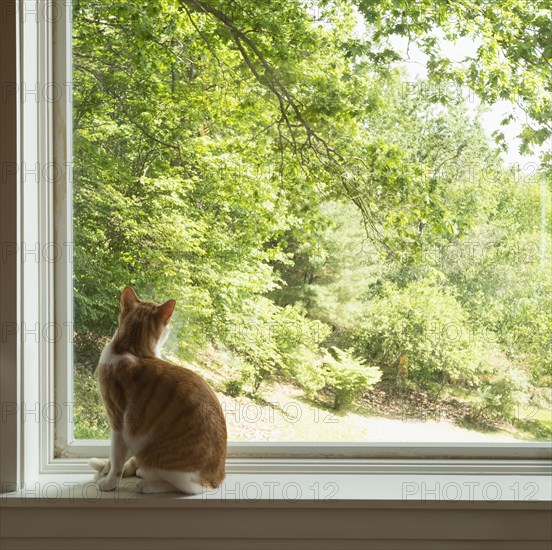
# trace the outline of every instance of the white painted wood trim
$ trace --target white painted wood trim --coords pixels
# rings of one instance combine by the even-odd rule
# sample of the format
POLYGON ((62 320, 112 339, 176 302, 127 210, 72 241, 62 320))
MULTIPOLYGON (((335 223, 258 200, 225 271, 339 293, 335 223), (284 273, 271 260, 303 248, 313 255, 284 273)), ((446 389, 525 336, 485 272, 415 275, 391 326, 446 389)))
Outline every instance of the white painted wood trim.
POLYGON ((254 503, 264 506, 280 506, 287 502, 298 505, 349 506, 375 506, 377 502, 388 508, 402 507, 406 503, 411 507, 433 503, 434 507, 453 503, 460 508, 493 507, 497 509, 526 508, 544 509, 552 506, 552 479, 549 475, 503 474, 481 474, 474 471, 462 474, 453 474, 446 472, 420 474, 415 471, 384 475, 354 471, 347 473, 326 471, 291 474, 287 472, 229 473, 218 489, 206 488, 201 494, 192 496, 173 493, 142 495, 137 492, 138 478, 124 478, 116 492, 102 492, 92 480, 94 473, 90 470, 85 474, 42 474, 20 487, 12 487, 12 492, 0 494, 0 507, 49 507, 72 502, 76 507, 103 506, 158 507, 207 507, 221 505, 242 506, 254 503))
POLYGON ((50 449, 49 456, 53 458, 56 454, 56 450, 73 442, 73 378, 72 374, 73 356, 73 287, 72 283, 73 271, 73 179, 72 76, 72 30, 71 3, 64 0, 55 0, 52 5, 56 15, 52 20, 52 47, 53 63, 51 77, 59 93, 57 100, 53 105, 52 119, 54 124, 53 141, 53 163, 56 168, 54 183, 53 204, 51 208, 54 212, 55 222, 53 229, 53 239, 60 254, 54 265, 53 297, 52 309, 59 337, 53 345, 54 359, 52 365, 56 402, 61 404, 50 441, 55 441, 54 449, 50 449))
POLYGON ((19 288, 14 290, 20 298, 19 338, 20 336, 20 363, 6 367, 17 371, 20 379, 19 418, 21 429, 21 443, 19 449, 21 480, 28 479, 36 475, 46 458, 47 448, 41 406, 49 402, 49 386, 47 380, 49 369, 49 347, 43 336, 49 327, 48 302, 49 267, 43 255, 48 246, 48 233, 51 217, 41 208, 50 193, 48 147, 50 127, 47 100, 47 69, 49 65, 49 49, 44 47, 48 31, 40 2, 21 0, 17 3, 20 40, 20 131, 21 167, 18 185, 21 198, 19 216, 21 252, 19 288))
POLYGON ((414 476, 406 479, 402 476, 266 475, 230 475, 219 490, 192 497, 173 495, 137 495, 129 478, 122 490, 112 493, 99 493, 92 483, 82 483, 86 476, 66 476, 62 478, 47 475, 37 484, 29 484, 26 494, 0 497, 0 511, 4 520, 0 542, 4 550, 27 548, 69 548, 244 549, 406 549, 438 549, 549 550, 552 533, 552 509, 549 484, 542 485, 538 494, 523 491, 541 482, 543 478, 457 476, 453 482, 449 476, 414 476))
MULTIPOLYGON (((305 448, 297 444, 254 444, 230 442, 227 471, 231 473, 287 473, 292 474, 309 473, 324 473, 347 474, 354 472, 364 474, 377 472, 381 474, 418 473, 430 474, 447 472, 453 475, 468 473, 489 474, 552 474, 552 462, 550 458, 550 446, 544 445, 511 448, 509 443, 502 458, 497 459, 501 450, 482 445, 467 447, 461 443, 448 446, 429 444, 425 447, 397 444, 381 447, 377 445, 336 444, 332 454, 331 443, 308 444, 309 455, 305 452, 305 448), (244 446, 241 452, 235 452, 235 447, 244 446), (503 458, 513 454, 514 458, 503 458), (254 452, 258 448, 262 453, 254 452), (318 452, 312 452, 318 447, 318 452)), ((91 440, 81 447, 75 444, 72 450, 72 456, 53 460, 43 469, 43 473, 71 473, 88 472, 87 460, 90 456, 109 457, 109 442, 91 440)))
MULTIPOLYGON (((29 165, 41 167, 35 186, 20 180, 21 192, 22 244, 35 242, 40 250, 52 243, 63 249, 64 239, 71 239, 70 214, 71 170, 55 170, 55 178, 42 168, 66 164, 71 153, 70 132, 70 82, 71 59, 68 50, 70 30, 70 1, 54 0, 38 5, 35 0, 20 0, 19 6, 29 6, 31 15, 20 18, 22 62, 21 81, 28 83, 36 82, 36 101, 28 102, 21 96, 22 135, 35 137, 21 140, 22 157, 29 165), (53 82, 62 93, 53 101, 48 101, 48 94, 42 93, 53 82)), ((21 429, 23 434, 21 480, 30 479, 39 472, 60 471, 64 468, 74 471, 83 471, 84 463, 80 459, 93 456, 107 456, 109 443, 104 441, 73 441, 71 419, 72 388, 69 333, 65 332, 54 353, 54 345, 50 339, 39 336, 37 341, 28 338, 21 344, 21 429), (54 449, 54 428, 59 454, 71 460, 56 460, 54 449), (48 412, 53 406, 55 414, 48 412)), ((389 462, 388 472, 410 471, 418 465, 427 472, 426 459, 500 459, 497 471, 503 470, 505 459, 551 459, 550 444, 442 444, 300 443, 255 443, 231 442, 229 448, 229 469, 275 471, 304 471, 310 467, 331 471, 350 471, 350 459, 367 459, 353 466, 360 471, 386 470, 378 459, 410 459, 410 462, 389 462), (306 457, 317 458, 310 462, 306 457), (340 464, 337 459, 346 459, 340 464)), ((53 324, 59 328, 71 322, 70 256, 66 253, 59 262, 42 261, 39 253, 39 262, 21 260, 21 296, 22 324, 36 326, 42 331, 53 324)), ((527 465, 534 472, 537 465, 519 462, 516 467, 517 471, 527 465)), ((454 472, 456 465, 450 463, 440 466, 454 472)), ((17 373, 19 368, 16 364, 7 366, 17 373)), ((493 470, 488 463, 485 471, 493 470)))
MULTIPOLYGON (((59 499, 49 502, 47 498, 0 498, 0 545, 2 550, 39 548, 64 549, 120 548, 125 549, 274 549, 278 548, 392 550, 440 549, 550 550, 552 528, 549 502, 501 501, 416 501, 377 497, 377 487, 392 498, 392 474, 384 476, 363 477, 370 499, 343 498, 338 502, 281 499, 264 502, 232 498, 233 487, 226 485, 226 499, 211 496, 199 505, 189 499, 145 498, 129 503, 59 499)), ((51 269, 35 261, 29 247, 48 243, 41 231, 52 229, 52 212, 42 209, 45 201, 51 203, 52 184, 40 174, 38 181, 29 170, 37 166, 42 169, 52 151, 47 141, 52 131, 49 107, 40 101, 41 85, 48 81, 43 69, 37 66, 40 57, 45 64, 52 52, 41 47, 52 35, 35 17, 20 17, 24 13, 40 14, 46 0, 2 0, 2 7, 9 4, 17 8, 21 63, 17 84, 25 83, 39 92, 38 96, 19 92, 20 117, 19 168, 23 170, 15 184, 20 207, 17 222, 9 226, 19 245, 16 287, 2 290, 16 296, 16 308, 8 313, 19 328, 43 327, 51 318, 51 269)), ((11 423, 17 429, 9 431, 10 446, 6 446, 3 431, 1 482, 38 483, 40 492, 50 483, 81 483, 83 474, 74 478, 64 473, 69 469, 84 464, 75 460, 55 461, 50 443, 51 427, 41 419, 41 407, 51 396, 51 346, 36 341, 30 332, 23 339, 20 332, 7 355, 2 354, 2 380, 10 380, 9 388, 2 387, 2 402, 16 403, 18 411, 11 423), (64 472, 56 478, 40 475, 40 470, 50 468, 64 472)), ((230 465, 242 470, 245 477, 229 477, 229 482, 243 480, 240 494, 247 483, 265 484, 277 480, 269 477, 271 469, 281 473, 283 484, 293 481, 287 468, 302 469, 303 475, 316 464, 305 459, 281 457, 268 463, 259 459, 230 459, 230 465), (250 472, 256 469, 261 477, 255 480, 250 472)), ((328 483, 334 482, 340 468, 355 466, 352 485, 361 488, 362 461, 335 463, 327 459, 316 462, 317 474, 308 481, 326 482, 322 475, 330 475, 328 483)), ((417 461, 408 467, 440 468, 447 466, 438 461, 417 461)), ((535 480, 524 475, 518 483, 548 483, 551 477, 539 476, 535 480)), ((402 471, 400 483, 417 483, 413 472, 402 471)), ((525 472, 533 474, 545 463, 529 461, 525 472)), ((445 472, 443 481, 463 483, 462 479, 445 472)), ((250 444, 240 449, 250 454, 260 451, 250 444)), ((437 481, 435 477, 422 477, 418 483, 437 481)), ((475 466, 491 468, 500 461, 485 465, 481 462, 475 466)), ((510 477, 504 481, 508 487, 517 480, 510 477)), ((388 460, 370 466, 383 468, 388 460)), ((493 477, 486 477, 484 483, 494 483, 493 477)), ((10 49, 2 53, 20 55, 10 49)), ((290 446, 281 452, 290 454, 290 446)))

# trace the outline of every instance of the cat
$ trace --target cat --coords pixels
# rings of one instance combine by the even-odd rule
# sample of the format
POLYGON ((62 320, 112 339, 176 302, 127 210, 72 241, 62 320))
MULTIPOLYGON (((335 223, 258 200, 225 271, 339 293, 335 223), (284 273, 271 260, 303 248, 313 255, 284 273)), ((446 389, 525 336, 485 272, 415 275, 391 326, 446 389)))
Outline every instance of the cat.
POLYGON ((96 471, 94 478, 102 491, 114 490, 122 477, 137 475, 142 478, 138 484, 138 491, 142 493, 179 492, 198 495, 205 487, 217 488, 224 479, 227 442, 227 428, 222 408, 213 390, 203 378, 189 369, 172 364, 159 358, 161 347, 168 337, 170 320, 176 305, 175 300, 169 300, 161 305, 147 301, 141 301, 131 287, 125 287, 122 293, 118 329, 102 352, 97 369, 102 400, 107 411, 111 428, 111 456, 109 460, 91 459, 88 464, 96 471))

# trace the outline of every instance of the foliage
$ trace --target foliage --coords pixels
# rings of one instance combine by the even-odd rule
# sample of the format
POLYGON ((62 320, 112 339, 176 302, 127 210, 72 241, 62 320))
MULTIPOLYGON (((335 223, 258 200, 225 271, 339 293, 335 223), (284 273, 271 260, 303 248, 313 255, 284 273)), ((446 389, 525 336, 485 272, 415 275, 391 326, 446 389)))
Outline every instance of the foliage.
POLYGON ((232 397, 237 397, 243 394, 243 390, 244 382, 242 379, 231 379, 226 383, 225 390, 226 394, 232 397))
MULTIPOLYGON (((386 380, 440 391, 447 386, 477 391, 489 409, 506 418, 526 376, 535 387, 551 384, 552 285, 548 269, 552 226, 550 178, 544 163, 538 176, 522 181, 503 164, 499 149, 489 142, 478 116, 461 95, 441 94, 446 84, 469 85, 483 102, 516 99, 529 115, 521 136, 523 149, 542 143, 549 134, 550 99, 548 30, 541 0, 469 2, 337 1, 270 0, 262 3, 251 0, 136 0, 114 3, 74 0, 74 290, 78 377, 115 327, 119 290, 132 284, 144 299, 177 299, 171 352, 189 360, 209 346, 228 353, 231 373, 225 387, 229 396, 258 391, 263 383, 278 380, 292 382, 313 398, 325 387, 333 392, 336 407, 345 407, 382 374, 386 380), (390 38, 405 37, 428 55, 428 79, 410 83, 390 38), (453 64, 442 52, 443 40, 476 39, 474 54, 453 64), (504 356, 519 379, 497 370, 495 356, 504 356)), ((86 427, 86 411, 78 410, 79 426, 86 427)))
MULTIPOLYGON (((525 122, 521 133, 522 149, 526 151, 534 144, 542 144, 549 138, 551 129, 550 121, 552 112, 550 70, 552 54, 549 6, 544 0, 487 0, 483 2, 467 0, 452 3, 445 0, 424 0, 414 3, 403 0, 386 0, 378 2, 357 0, 357 6, 373 30, 374 42, 383 44, 372 56, 377 60, 395 60, 400 56, 382 38, 394 36, 401 36, 418 45, 428 57, 427 68, 436 89, 442 89, 452 82, 459 86, 468 85, 483 100, 491 104, 506 99, 517 102, 532 120, 525 122), (453 44, 462 39, 470 39, 477 47, 473 53, 466 49, 466 55, 459 61, 453 61, 443 50, 443 41, 439 42, 439 36, 453 44)), ((505 126, 513 120, 514 115, 510 114, 502 121, 505 126)), ((435 101, 446 101, 446 94, 436 94, 435 101)), ((545 152, 544 160, 550 162, 549 153, 545 152)))
POLYGON ((78 367, 74 378, 75 382, 74 393, 75 398, 74 405, 73 417, 74 429, 74 437, 78 439, 104 439, 109 437, 109 424, 106 412, 98 392, 95 374, 89 369, 78 367))
POLYGON ((541 178, 516 181, 511 174, 505 174, 500 186, 495 190, 490 202, 495 205, 495 209, 461 244, 461 253, 444 261, 444 272, 458 290, 459 297, 471 319, 486 335, 486 339, 499 345, 509 358, 530 371, 536 385, 550 385, 552 378, 552 340, 549 336, 552 332, 552 278, 550 274, 550 261, 552 216, 550 211, 545 210, 552 196, 541 178))
POLYGON ((341 410, 350 404, 365 391, 369 389, 377 383, 381 377, 381 370, 377 367, 370 367, 366 366, 365 361, 353 355, 351 351, 345 351, 333 346, 323 360, 323 368, 325 372, 325 379, 326 385, 333 393, 334 397, 333 408, 337 410, 341 410))
POLYGON ((451 293, 434 284, 423 282, 414 282, 401 289, 394 286, 387 286, 381 297, 371 302, 360 331, 358 348, 362 351, 362 355, 381 367, 385 378, 417 384, 438 391, 446 385, 475 385, 480 367, 477 341, 461 305, 451 293))
POLYGON ((329 329, 319 321, 306 318, 296 307, 288 306, 280 308, 264 297, 247 304, 244 310, 233 315, 234 321, 224 320, 221 324, 225 332, 219 335, 221 342, 233 349, 237 357, 243 359, 240 370, 240 379, 252 383, 253 392, 257 391, 262 383, 278 377, 284 377, 297 383, 311 393, 323 386, 323 381, 317 373, 315 368, 320 343, 325 339, 329 329))
POLYGON ((528 386, 527 379, 523 372, 514 369, 510 369, 483 385, 481 390, 483 398, 483 412, 488 416, 495 419, 511 419, 516 411, 523 404, 527 403, 527 398, 528 386))

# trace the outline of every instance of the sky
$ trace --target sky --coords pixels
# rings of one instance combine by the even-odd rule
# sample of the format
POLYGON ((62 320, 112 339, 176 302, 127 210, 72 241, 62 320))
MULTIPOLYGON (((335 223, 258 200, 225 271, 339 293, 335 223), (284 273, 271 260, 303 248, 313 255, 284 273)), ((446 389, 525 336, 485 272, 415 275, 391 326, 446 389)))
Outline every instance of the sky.
MULTIPOLYGON (((508 147, 508 152, 502 154, 505 163, 509 166, 514 165, 518 166, 521 172, 532 174, 540 164, 539 157, 540 149, 536 149, 532 155, 520 155, 519 150, 520 141, 517 137, 521 130, 521 124, 526 115, 516 105, 509 101, 501 101, 488 107, 484 113, 480 114, 480 120, 485 131, 490 138, 493 132, 499 129, 504 133, 508 147), (517 119, 506 126, 500 126, 500 122, 505 116, 513 112, 517 119)), ((426 61, 427 57, 417 46, 411 43, 409 48, 407 39, 402 37, 394 37, 391 41, 392 46, 400 52, 406 61, 405 66, 409 75, 409 80, 413 82, 418 78, 423 78, 427 77, 426 61)), ((467 56, 475 53, 477 45, 471 38, 462 38, 453 43, 443 39, 439 41, 443 54, 452 61, 460 61, 467 56)), ((469 89, 458 90, 452 88, 449 93, 458 93, 467 99, 467 104, 474 115, 481 104, 479 98, 469 89)))

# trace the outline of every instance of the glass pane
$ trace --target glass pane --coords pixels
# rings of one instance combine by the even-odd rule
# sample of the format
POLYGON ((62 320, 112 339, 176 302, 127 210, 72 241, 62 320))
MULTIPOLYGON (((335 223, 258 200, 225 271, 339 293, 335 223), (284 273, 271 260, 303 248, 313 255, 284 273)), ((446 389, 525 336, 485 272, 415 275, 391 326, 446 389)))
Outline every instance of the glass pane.
MULTIPOLYGON (((74 158, 75 437, 100 439, 110 436, 94 373, 100 352, 116 327, 121 289, 130 284, 144 300, 178 300, 171 336, 162 357, 200 373, 212 384, 226 411, 230 439, 254 441, 449 442, 550 440, 551 436, 551 181, 537 146, 546 139, 544 73, 538 62, 538 44, 521 48, 518 38, 501 42, 505 33, 442 2, 442 13, 395 9, 384 2, 375 5, 295 1, 192 2, 171 0, 74 0, 74 158), (493 39, 512 49, 506 58, 492 48, 493 39)), ((507 23, 512 16, 506 9, 497 16, 507 23)), ((543 24, 535 15, 533 29, 543 24)))

